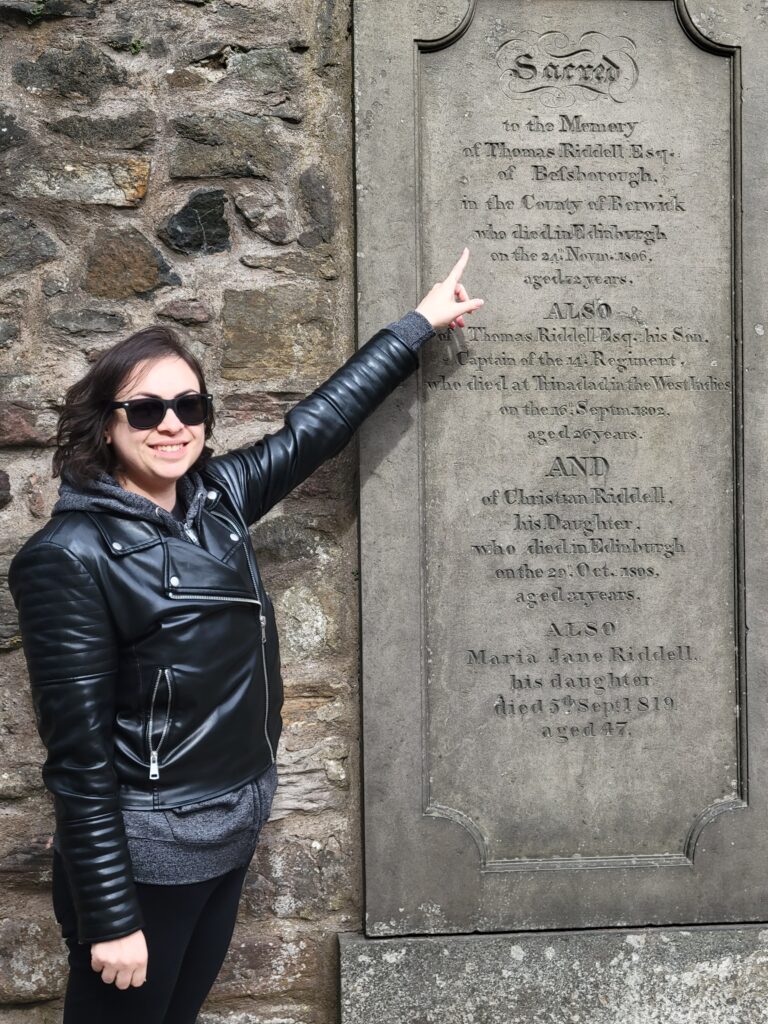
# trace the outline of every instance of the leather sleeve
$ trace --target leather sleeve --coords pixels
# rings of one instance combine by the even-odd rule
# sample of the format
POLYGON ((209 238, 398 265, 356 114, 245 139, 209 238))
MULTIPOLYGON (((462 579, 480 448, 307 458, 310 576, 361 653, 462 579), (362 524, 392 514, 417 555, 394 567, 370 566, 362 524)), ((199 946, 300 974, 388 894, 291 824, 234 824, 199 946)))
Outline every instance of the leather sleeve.
POLYGON ((288 412, 283 428, 254 444, 211 459, 205 468, 205 476, 222 486, 249 525, 260 518, 327 460, 340 452, 366 418, 418 365, 418 360, 411 348, 390 329, 380 331, 325 382, 288 412))
POLYGON ((117 650, 111 618, 102 593, 85 566, 64 548, 51 542, 33 543, 22 550, 12 564, 9 582, 18 611, 38 730, 47 752, 42 778, 54 797, 58 837, 77 913, 79 941, 92 943, 126 936, 144 926, 137 899, 118 796, 118 785, 112 762, 117 668, 117 650))

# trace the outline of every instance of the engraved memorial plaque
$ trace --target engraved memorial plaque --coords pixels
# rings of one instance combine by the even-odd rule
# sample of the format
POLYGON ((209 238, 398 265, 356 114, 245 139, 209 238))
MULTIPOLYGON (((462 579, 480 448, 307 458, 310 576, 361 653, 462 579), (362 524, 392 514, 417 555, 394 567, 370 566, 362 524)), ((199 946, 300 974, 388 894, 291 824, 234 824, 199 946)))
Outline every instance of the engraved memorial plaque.
MULTIPOLYGON (((742 323, 742 50, 704 34, 682 3, 671 0, 475 0, 450 5, 436 32, 424 4, 411 5, 378 64, 363 25, 358 100, 362 295, 377 315, 368 261, 387 224, 412 254, 414 299, 444 274, 464 244, 471 246, 470 286, 487 301, 462 329, 424 349, 418 376, 378 417, 363 443, 363 557, 368 931, 370 935, 760 919, 768 899, 756 855, 766 838, 764 811, 753 811, 747 754, 766 745, 748 730, 744 446, 745 401, 742 323), (412 109, 412 132, 403 129, 397 169, 406 183, 373 201, 364 186, 378 158, 374 80, 393 127, 412 109), (396 597, 384 596, 393 571, 400 582, 396 597)), ((407 282, 401 259, 390 279, 407 282)))
POLYGON ((472 279, 487 303, 452 344, 431 346, 422 372, 428 812, 447 816, 471 831, 486 869, 663 860, 688 858, 702 823, 740 801, 739 678, 737 611, 736 422, 738 409, 732 300, 733 225, 729 62, 692 46, 679 29, 671 5, 622 5, 540 0, 526 7, 481 1, 469 30, 455 44, 420 55, 422 280, 435 279, 462 237, 473 247, 472 279), (660 87, 675 66, 686 67, 673 90, 660 87))

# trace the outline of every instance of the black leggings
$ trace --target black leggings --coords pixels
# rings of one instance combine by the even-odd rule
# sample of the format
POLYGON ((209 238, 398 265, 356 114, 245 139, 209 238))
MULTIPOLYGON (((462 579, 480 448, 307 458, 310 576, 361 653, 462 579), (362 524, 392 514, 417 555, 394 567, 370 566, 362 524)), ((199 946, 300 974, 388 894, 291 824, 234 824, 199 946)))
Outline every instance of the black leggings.
POLYGON ((53 893, 54 909, 69 950, 70 971, 62 1024, 192 1024, 221 967, 232 936, 247 865, 203 882, 180 885, 153 885, 137 883, 138 899, 145 918, 144 932, 148 949, 147 981, 142 987, 120 990, 113 984, 105 984, 91 966, 91 943, 77 943, 75 911, 61 858, 55 851, 53 867, 53 893))

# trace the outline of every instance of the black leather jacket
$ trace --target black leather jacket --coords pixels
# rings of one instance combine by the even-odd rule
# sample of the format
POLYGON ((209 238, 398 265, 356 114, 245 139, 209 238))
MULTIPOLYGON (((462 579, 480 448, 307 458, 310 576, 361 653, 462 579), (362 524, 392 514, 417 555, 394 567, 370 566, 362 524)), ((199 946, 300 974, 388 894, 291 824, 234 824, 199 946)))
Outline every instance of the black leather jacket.
POLYGON ((80 942, 95 942, 127 935, 142 927, 120 808, 166 808, 194 802, 234 789, 263 772, 274 759, 281 726, 282 683, 274 614, 257 567, 247 529, 325 461, 341 450, 367 415, 418 365, 416 355, 390 328, 378 333, 333 376, 287 414, 284 428, 252 445, 209 460, 202 473, 208 496, 196 522, 200 546, 170 535, 160 523, 101 512, 69 512, 55 517, 26 543, 11 565, 10 586, 19 614, 39 731, 48 753, 42 776, 54 797, 58 837, 77 909, 80 942))

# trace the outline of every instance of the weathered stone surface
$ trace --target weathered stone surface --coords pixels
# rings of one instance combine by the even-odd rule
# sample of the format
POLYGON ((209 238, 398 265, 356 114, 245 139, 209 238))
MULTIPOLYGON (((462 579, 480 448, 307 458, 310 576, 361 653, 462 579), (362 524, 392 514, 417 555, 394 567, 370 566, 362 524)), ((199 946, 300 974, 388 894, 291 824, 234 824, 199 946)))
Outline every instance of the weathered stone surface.
POLYGON ((78 336, 93 333, 113 334, 122 330, 127 326, 127 320, 122 314, 106 312, 90 309, 72 311, 68 310, 54 312, 49 316, 48 321, 54 327, 68 334, 78 336))
POLYGON ((12 1003, 33 1003, 63 994, 68 973, 65 952, 56 922, 51 915, 45 922, 9 920, 0 923, 0 1001, 12 1003))
POLYGON ((7 348, 19 335, 19 328, 17 323, 9 319, 0 317, 0 349, 7 348))
POLYGON ((80 18, 92 19, 98 16, 100 5, 100 0, 0 0, 0 12, 5 10, 30 16, 29 20, 35 22, 44 18, 55 17, 80 18))
POLYGON ((212 993, 222 999, 231 999, 243 996, 257 998, 266 996, 279 997, 306 996, 311 993, 323 968, 323 947, 315 936, 281 923, 280 932, 265 935, 262 927, 256 923, 237 926, 228 954, 212 993))
MULTIPOLYGON (((231 1012, 202 1012, 199 1018, 200 1024, 316 1024, 325 1023, 328 1019, 321 1009, 314 1007, 297 1005, 292 1002, 290 1004, 257 1011, 231 1012)), ((200 2, 200 0, 180 0, 180 2, 200 2)))
POLYGON ((317 592, 304 585, 292 586, 280 595, 276 603, 280 610, 280 619, 284 624, 285 635, 283 647, 286 655, 291 654, 297 661, 319 655, 332 641, 333 623, 328 611, 317 592))
POLYGON ((10 480, 8 474, 4 471, 0 469, 0 509, 4 508, 11 502, 12 498, 10 480))
POLYGON ((36 61, 21 60, 14 64, 12 71, 14 80, 32 93, 55 94, 63 97, 96 102, 106 87, 124 85, 127 81, 127 73, 91 42, 81 39, 72 50, 54 48, 44 51, 36 61))
POLYGON ((246 109, 251 113, 261 113, 275 116, 292 123, 299 123, 303 117, 303 111, 294 99, 300 83, 295 68, 295 60, 284 47, 244 48, 224 46, 205 54, 190 66, 191 70, 218 84, 218 90, 224 89, 238 109, 246 109))
POLYGON ((69 283, 66 279, 44 278, 42 284, 42 288, 43 292, 46 297, 51 297, 57 294, 67 292, 69 288, 69 283))
POLYGON ((56 244, 50 236, 43 231, 32 221, 18 216, 4 209, 0 213, 0 278, 22 271, 29 270, 40 264, 56 258, 57 253, 56 244))
POLYGON ((15 116, 5 109, 0 109, 0 152, 15 147, 23 145, 29 137, 29 132, 18 124, 15 116))
POLYGON ((368 940, 352 935, 341 935, 341 1024, 400 1024, 408 1020, 424 1024, 492 1024, 508 1020, 520 1024, 560 1024, 579 1021, 596 1024, 767 1024, 768 1012, 768 932, 761 926, 734 928, 595 933, 543 934, 368 940))
MULTIPOLYGON (((31 842, 13 847, 0 858, 0 878, 6 886, 17 880, 27 885, 31 881, 49 881, 51 873, 53 837, 52 833, 47 832, 34 837, 31 842)), ((39 767, 29 767, 11 772, 4 772, 0 778, 0 796, 5 800, 23 799, 32 793, 40 790, 41 784, 39 767)))
POLYGON ((259 920, 272 914, 279 918, 293 918, 316 920, 347 907, 353 897, 353 887, 350 854, 336 836, 313 839, 283 836, 272 830, 266 830, 259 843, 245 883, 243 901, 248 913, 259 920))
POLYGON ((49 410, 42 410, 25 401, 0 401, 0 444, 10 447, 25 446, 47 446, 52 443, 55 432, 55 415, 49 410))
POLYGON ((336 221, 332 195, 329 184, 319 167, 313 166, 302 173, 299 180, 302 197, 311 220, 311 227, 299 237, 300 243, 308 248, 330 241, 335 231, 336 221))
POLYGON ((263 422, 266 430, 267 424, 282 420, 289 408, 305 396, 302 392, 281 392, 277 394, 259 391, 248 391, 225 395, 220 407, 227 412, 221 417, 240 423, 246 423, 253 430, 255 420, 263 422))
POLYGON ((261 183, 245 193, 240 193, 235 199, 235 204, 252 230, 263 238, 280 246, 296 239, 297 233, 291 222, 293 218, 288 210, 284 200, 273 187, 265 183, 261 183))
POLYGON ((3 1024, 60 1024, 62 1017, 61 999, 43 1003, 23 1009, 8 1008, 3 1010, 3 1024))
POLYGON ((230 235, 229 226, 224 212, 227 199, 226 193, 219 189, 202 189, 193 193, 187 203, 167 220, 158 230, 158 236, 169 246, 183 253, 204 255, 226 251, 230 248, 230 235))
POLYGON ((211 318, 210 312, 202 301, 194 299, 175 300, 158 309, 156 314, 160 317, 170 319, 183 324, 192 326, 209 322, 211 318))
POLYGON ((269 178, 281 172, 289 158, 286 140, 281 136, 272 119, 250 115, 236 111, 204 111, 183 116, 173 121, 173 128, 180 137, 171 150, 170 175, 174 178, 242 177, 269 178))
POLYGON ((251 268, 267 270, 276 274, 294 277, 314 279, 320 277, 324 280, 334 280, 338 278, 338 271, 332 255, 324 246, 309 250, 292 250, 279 253, 264 253, 244 254, 240 259, 241 263, 251 268), (326 249, 325 253, 320 251, 326 249))
POLYGON ((43 478, 38 473, 31 473, 24 486, 24 494, 28 508, 32 516, 37 519, 47 518, 49 509, 54 502, 46 500, 45 489, 46 485, 50 488, 51 482, 49 477, 43 478))
POLYGON ((112 35, 107 41, 108 46, 117 52, 126 52, 136 56, 143 54, 156 58, 167 54, 168 48, 162 37, 154 36, 148 39, 131 31, 112 35))
POLYGON ((180 284, 180 279, 166 262, 158 249, 150 243, 140 231, 132 227, 119 230, 103 229, 98 232, 91 247, 83 286, 90 294, 108 299, 149 298, 157 288, 180 284))
POLYGON ((327 351, 327 341, 331 328, 332 310, 331 297, 317 286, 286 283, 280 286, 248 291, 225 290, 222 317, 225 345, 222 361, 222 375, 227 378, 266 381, 304 381, 315 378, 334 364, 327 351))
POLYGON ((81 115, 72 115, 49 123, 48 127, 53 131, 66 136, 78 143, 93 148, 108 147, 113 149, 128 150, 138 149, 153 141, 157 134, 157 125, 154 113, 146 108, 127 114, 111 117, 97 117, 91 118, 81 115))
MULTIPOLYGON (((17 540, 0 541, 0 651, 8 651, 21 645, 18 623, 18 616, 8 586, 8 573, 11 561, 23 543, 17 540)), ((2 409, 0 409, 0 416, 2 416, 2 409)))
POLYGON ((254 545, 260 564, 279 563, 288 563, 293 565, 304 560, 318 560, 322 565, 331 559, 331 551, 336 549, 328 535, 316 529, 311 525, 298 521, 292 516, 283 514, 277 515, 273 514, 258 524, 253 532, 254 545))
POLYGON ((325 811, 342 809, 348 797, 349 780, 346 766, 349 756, 348 743, 340 737, 327 737, 306 748, 291 749, 290 730, 286 734, 286 740, 278 754, 278 766, 280 782, 271 813, 271 819, 277 821, 292 813, 311 815, 325 811))
POLYGON ((43 9, 36 12, 38 18, 51 17, 85 18, 94 19, 99 15, 101 8, 106 3, 114 2, 111 0, 74 0, 41 0, 37 7, 43 9))
POLYGON ((121 207, 135 207, 144 199, 148 188, 151 165, 149 157, 139 155, 106 161, 85 162, 72 160, 25 166, 12 181, 5 185, 8 192, 18 198, 47 199, 70 202, 121 207))

